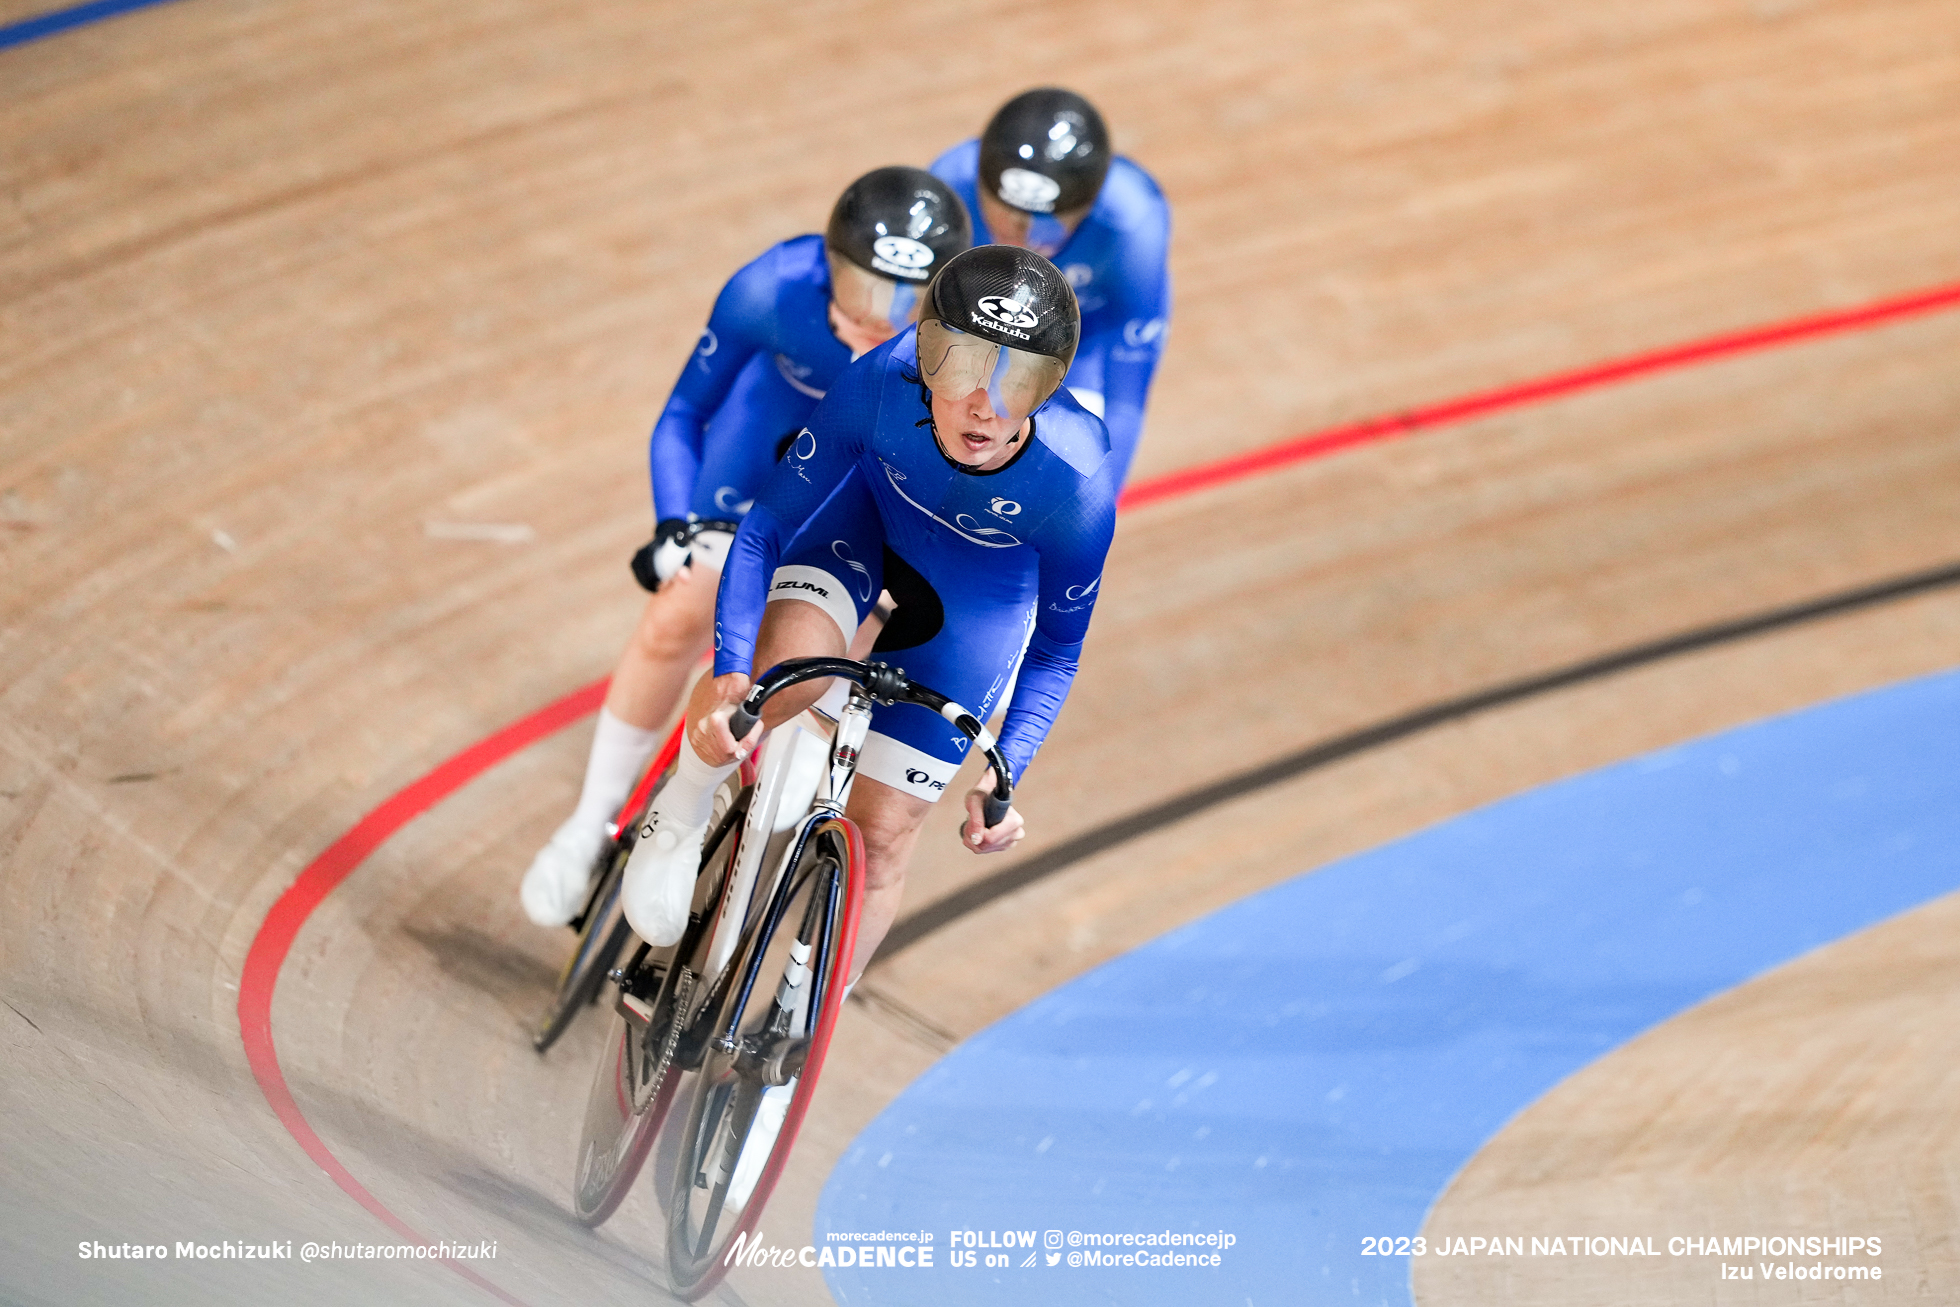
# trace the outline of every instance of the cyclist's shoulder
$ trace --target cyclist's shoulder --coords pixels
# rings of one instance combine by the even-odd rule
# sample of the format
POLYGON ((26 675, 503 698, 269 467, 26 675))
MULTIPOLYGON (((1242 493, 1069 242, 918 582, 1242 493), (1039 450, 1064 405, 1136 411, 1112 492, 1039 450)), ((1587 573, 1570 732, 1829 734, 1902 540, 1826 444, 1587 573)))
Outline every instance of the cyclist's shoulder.
POLYGON ((1060 520, 1076 520, 1095 516, 1096 508, 1107 505, 1113 513, 1114 492, 1108 471, 1112 465, 1110 441, 1104 422, 1080 404, 1064 386, 1035 416, 1033 437, 1043 457, 1029 470, 1039 477, 1051 514, 1070 509, 1060 520))
POLYGON ((971 186, 977 184, 978 170, 979 142, 977 138, 970 138, 947 149, 933 161, 928 170, 942 181, 954 186, 971 186))
POLYGON ((760 314, 772 313, 788 298, 807 296, 811 291, 828 294, 828 267, 823 255, 823 238, 815 233, 778 242, 741 267, 726 283, 718 306, 760 314))
POLYGON ((1161 240, 1167 235, 1169 226, 1169 206, 1158 184, 1145 170, 1126 157, 1118 156, 1113 162, 1088 220, 1088 227, 1102 229, 1128 242, 1161 240))
POLYGON ((825 402, 833 414, 855 423, 878 425, 890 399, 917 390, 919 380, 912 329, 875 347, 846 364, 831 386, 825 402))

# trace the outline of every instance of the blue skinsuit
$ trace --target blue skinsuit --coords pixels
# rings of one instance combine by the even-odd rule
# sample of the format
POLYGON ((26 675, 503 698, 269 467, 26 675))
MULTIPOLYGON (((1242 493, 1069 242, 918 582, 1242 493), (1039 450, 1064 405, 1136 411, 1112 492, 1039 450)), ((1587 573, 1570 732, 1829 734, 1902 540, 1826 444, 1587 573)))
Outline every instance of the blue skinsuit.
MULTIPOLYGON (((755 637, 768 599, 802 598, 828 610, 848 638, 887 584, 900 600, 880 656, 986 718, 1025 650, 999 740, 1017 779, 1051 728, 1074 677, 1114 526, 1117 473, 1103 424, 1062 389, 1040 410, 1017 456, 995 472, 969 473, 942 453, 929 426, 929 405, 918 381, 914 328, 847 367, 764 487, 736 536, 724 570, 717 608, 715 675, 751 671, 755 637)), ((931 799, 944 789, 967 744, 942 718, 912 705, 878 708, 860 766, 861 773, 931 799)))
MULTIPOLYGON (((1157 185, 1140 167, 1120 156, 1113 161, 1094 206, 1053 259, 1075 288, 1083 316, 1082 339, 1067 379, 1070 389, 1100 392, 1104 397, 1103 416, 1118 466, 1118 483, 1125 479, 1140 436, 1149 387, 1163 347, 1172 308, 1168 271, 1169 207, 1157 185)), ((949 149, 929 169, 959 194, 973 223, 975 245, 993 242, 977 198, 979 141, 971 140, 949 149)))
POLYGON ((685 366, 652 433, 648 452, 656 519, 739 520, 774 466, 778 444, 804 426, 821 397, 852 356, 829 328, 830 278, 823 237, 813 234, 782 241, 739 270, 722 289, 697 348, 685 366))

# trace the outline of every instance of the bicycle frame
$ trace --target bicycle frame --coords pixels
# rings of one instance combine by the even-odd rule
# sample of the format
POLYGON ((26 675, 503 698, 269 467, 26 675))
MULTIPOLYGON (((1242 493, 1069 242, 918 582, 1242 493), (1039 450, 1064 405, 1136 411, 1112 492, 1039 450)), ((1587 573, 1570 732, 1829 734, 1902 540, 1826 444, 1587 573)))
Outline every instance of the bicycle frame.
MULTIPOLYGON (((716 1010, 731 979, 723 969, 735 951, 758 932, 773 936, 797 887, 786 872, 801 862, 810 837, 824 822, 842 816, 857 774, 858 753, 870 728, 870 697, 856 683, 831 735, 828 765, 810 797, 802 800, 802 817, 793 823, 797 834, 782 852, 764 909, 755 914, 753 899, 759 891, 760 838, 749 844, 749 832, 771 821, 766 813, 792 794, 785 778, 797 755, 781 749, 763 763, 757 783, 757 797, 749 806, 749 822, 737 861, 752 848, 757 850, 745 872, 739 872, 722 898, 708 973, 715 978, 715 990, 700 1010, 703 1016, 716 1010), (729 930, 737 903, 744 905, 740 931, 729 930)), ((735 1049, 735 1034, 748 1010, 763 957, 757 949, 744 971, 734 1002, 728 1003, 713 1044, 725 1052, 735 1049)), ((816 994, 821 996, 834 960, 826 957, 816 994)), ((816 1023, 818 997, 812 997, 808 1023, 816 1023)), ((777 746, 783 735, 772 735, 764 749, 777 746)), ((809 737, 793 735, 792 750, 809 737)))

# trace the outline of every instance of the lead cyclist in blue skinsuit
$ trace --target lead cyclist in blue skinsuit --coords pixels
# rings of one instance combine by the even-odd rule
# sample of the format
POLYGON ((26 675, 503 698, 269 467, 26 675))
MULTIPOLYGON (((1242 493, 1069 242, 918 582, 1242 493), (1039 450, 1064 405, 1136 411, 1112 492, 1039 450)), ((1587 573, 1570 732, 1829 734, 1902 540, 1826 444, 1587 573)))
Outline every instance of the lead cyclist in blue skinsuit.
MULTIPOLYGON (((985 718, 1014 679, 999 742, 1017 783, 1067 697, 1096 598, 1114 524, 1117 471, 1103 423, 1060 387, 1080 334, 1075 295, 1058 269, 1031 250, 995 244, 959 254, 937 274, 916 327, 852 364, 832 387, 744 520, 730 551, 717 609, 715 679, 698 683, 688 709, 688 744, 628 863, 621 902, 634 929, 650 943, 672 943, 684 928, 714 789, 759 736, 732 739, 727 720, 754 675, 789 657, 841 656, 882 586, 896 601, 875 652, 985 718)), ((920 825, 957 770, 968 741, 941 717, 915 705, 880 707, 862 751, 848 811, 865 833, 868 890, 851 974, 860 972, 893 920, 920 825)), ((976 852, 1000 851, 1022 837, 1022 818, 1012 809, 991 829, 981 816, 985 777, 967 797, 966 845, 976 852)), ((824 682, 810 682, 775 695, 764 716, 772 726, 815 702, 824 682)))
POLYGON ((1029 247, 1059 265, 1078 295, 1083 337, 1067 378, 1068 389, 1107 424, 1120 482, 1125 479, 1139 441, 1150 384, 1162 352, 1172 306, 1168 273, 1169 207, 1154 180, 1130 159, 1112 156, 1108 132, 1098 111, 1082 96, 1058 88, 1040 88, 1013 97, 989 121, 981 137, 951 148, 930 169, 959 194, 973 220, 975 244, 992 242, 1029 247))
POLYGON ((970 245, 970 223, 961 203, 944 184, 918 168, 888 166, 859 177, 838 199, 825 234, 800 236, 776 245, 735 274, 726 286, 653 431, 648 454, 657 521, 654 539, 634 556, 633 573, 652 594, 610 683, 576 810, 537 854, 523 880, 521 899, 529 917, 540 925, 563 925, 583 906, 594 861, 607 839, 606 828, 652 751, 709 639, 715 590, 727 545, 790 437, 803 428, 824 393, 851 360, 890 338, 915 318, 919 298, 937 267, 970 245))

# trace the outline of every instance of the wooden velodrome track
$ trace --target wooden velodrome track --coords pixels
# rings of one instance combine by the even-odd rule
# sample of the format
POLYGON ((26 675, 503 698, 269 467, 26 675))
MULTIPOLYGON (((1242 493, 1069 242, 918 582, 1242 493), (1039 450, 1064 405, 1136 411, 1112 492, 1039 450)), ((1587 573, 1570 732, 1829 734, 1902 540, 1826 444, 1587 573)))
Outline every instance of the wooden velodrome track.
MULTIPOLYGON (((495 0, 417 7, 358 0, 183 0, 0 52, 0 673, 0 1299, 10 1302, 485 1301, 444 1266, 80 1262, 77 1240, 393 1239, 299 1150, 249 1074, 235 1010, 245 952, 293 875, 374 806, 464 746, 605 672, 639 609, 623 562, 648 529, 642 439, 722 277, 771 241, 819 226, 841 184, 875 164, 926 161, 1019 87, 1059 80, 1089 93, 1174 203, 1177 315, 1137 473, 1146 478, 1321 427, 1693 338, 1960 281, 1960 49, 1951 2, 1492 3, 695 6, 495 0)), ((1122 523, 1077 693, 1025 790, 1026 854, 1276 756, 1427 704, 1664 636, 1960 559, 1960 313, 1940 313, 1705 365, 1346 453, 1130 513, 1122 523)), ((659 1237, 644 1193, 595 1237, 566 1216, 572 1145, 600 1023, 538 1060, 524 1037, 565 945, 520 917, 516 875, 571 801, 587 731, 566 730, 494 769, 388 842, 310 916, 285 966, 272 1016, 297 1106, 374 1200, 431 1237, 500 1241, 484 1276, 523 1302, 660 1300, 659 1237)), ((1955 662, 1960 593, 1947 587, 1661 661, 1412 735, 1110 849, 969 913, 880 964, 847 1014, 818 1105, 764 1228, 800 1243, 828 1167, 858 1129, 948 1045, 1071 975, 1251 890, 1506 794, 1649 748, 1955 662)), ((1434 1220, 1518 1230, 1555 1215, 1600 1229, 1661 1210, 1734 1231, 1834 1222, 1886 1236, 1888 1278, 1856 1302, 1960 1298, 1954 1056, 1960 1052, 1960 904, 1945 901, 1827 949, 1634 1042, 1531 1108, 1461 1176, 1434 1220)), ((1422 1304, 1631 1302, 1622 1263, 1550 1261, 1417 1270, 1422 1304)), ((1000 867, 956 850, 950 809, 934 816, 907 901, 927 906, 1000 867)), ((1731 1296, 1694 1264, 1638 1283, 1645 1302, 1850 1301, 1844 1288, 1731 1296)), ((738 1273, 726 1301, 821 1302, 815 1271, 738 1273)), ((0 24, 47 6, 0 0, 0 24)))

